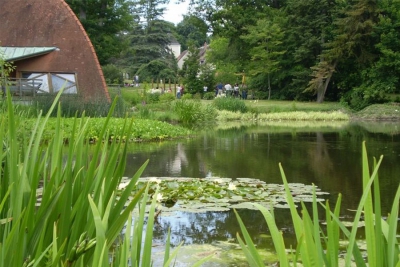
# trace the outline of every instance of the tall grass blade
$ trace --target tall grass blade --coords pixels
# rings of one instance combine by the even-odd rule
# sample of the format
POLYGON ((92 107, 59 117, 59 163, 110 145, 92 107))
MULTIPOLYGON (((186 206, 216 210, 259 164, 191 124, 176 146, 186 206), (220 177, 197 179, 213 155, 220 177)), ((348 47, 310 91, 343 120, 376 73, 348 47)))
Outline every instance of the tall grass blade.
POLYGON ((165 251, 164 255, 163 266, 169 266, 168 259, 169 261, 170 255, 170 245, 171 247, 170 240, 171 233, 170 229, 168 229, 167 240, 165 246, 165 251))
MULTIPOLYGON (((270 232, 271 234, 275 249, 276 250, 279 261, 280 266, 283 267, 287 267, 289 266, 289 262, 286 251, 286 247, 284 242, 283 235, 282 231, 279 230, 276 224, 273 214, 273 210, 271 212, 267 209, 261 205, 257 203, 253 203, 254 206, 260 210, 266 221, 270 232)), ((273 209, 272 207, 270 208, 273 209)))
MULTIPOLYGON (((379 175, 377 173, 373 186, 373 195, 374 207, 373 207, 375 214, 374 213, 374 218, 373 220, 374 224, 373 229, 374 227, 376 242, 375 240, 376 252, 376 266, 386 266, 387 264, 386 260, 385 259, 386 249, 384 245, 384 237, 382 231, 382 225, 381 221, 382 215, 381 208, 381 204, 379 175)), ((376 168, 376 159, 374 156, 374 168, 376 168)))
POLYGON ((279 162, 279 167, 285 190, 287 203, 289 204, 289 206, 294 227, 297 241, 298 242, 298 246, 297 250, 300 250, 300 253, 302 257, 302 261, 304 265, 308 266, 312 266, 311 263, 310 255, 307 253, 307 249, 304 243, 305 242, 304 231, 304 223, 298 213, 292 196, 289 187, 282 165, 279 162), (302 241, 302 243, 299 242, 302 241))
POLYGON ((151 259, 152 243, 153 233, 154 219, 156 203, 156 197, 159 191, 158 187, 157 189, 154 194, 153 194, 149 212, 148 217, 146 229, 144 244, 142 250, 143 248, 142 257, 142 266, 151 266, 151 259))
POLYGON ((236 210, 234 210, 237 219, 243 236, 246 243, 245 245, 238 233, 237 236, 238 240, 242 248, 242 249, 245 253, 246 257, 249 261, 251 264, 251 266, 264 266, 262 259, 257 250, 247 230, 244 225, 244 224, 236 210))
MULTIPOLYGON (((358 226, 365 202, 369 199, 370 195, 371 186, 376 176, 383 157, 381 155, 381 157, 376 166, 370 178, 363 188, 363 193, 355 215, 351 232, 349 239, 349 243, 346 256, 345 257, 345 264, 349 266, 351 262, 351 260, 352 252, 356 244, 356 235, 358 226)), ((358 258, 355 258, 356 263, 365 266, 365 264, 363 260, 358 258)), ((363 164, 369 164, 364 160, 366 159, 363 155, 363 164)), ((362 153, 365 153, 364 149, 362 153)))
POLYGON ((390 267, 395 266, 396 262, 398 266, 399 262, 400 264, 400 245, 396 238, 399 214, 400 191, 400 186, 399 186, 396 193, 393 203, 390 215, 388 217, 388 226, 387 243, 388 249, 387 247, 388 255, 388 266, 390 267))
MULTIPOLYGON (((376 266, 377 262, 377 256, 376 239, 374 227, 375 226, 374 219, 374 212, 372 202, 372 193, 370 188, 367 188, 370 177, 368 160, 366 148, 365 141, 362 144, 362 162, 363 162, 362 166, 363 188, 365 193, 366 191, 366 196, 364 206, 364 211, 365 231, 367 247, 368 258, 369 266, 372 267, 380 267, 376 266)), ((377 178, 377 174, 375 177, 377 178)))
MULTIPOLYGON (((338 266, 339 249, 339 245, 340 229, 338 223, 332 218, 329 203, 327 200, 326 209, 327 234, 328 236, 325 242, 327 245, 327 266, 338 266)), ((339 219, 340 214, 341 198, 341 194, 339 194, 335 207, 334 212, 334 216, 339 219)))
POLYGON ((93 258, 94 258, 93 266, 105 266, 107 265, 103 265, 104 260, 105 262, 107 261, 107 257, 105 258, 103 257, 107 256, 104 252, 105 248, 107 247, 106 244, 105 230, 106 231, 101 215, 96 205, 90 195, 89 194, 88 199, 92 210, 94 222, 96 227, 96 246, 93 258))

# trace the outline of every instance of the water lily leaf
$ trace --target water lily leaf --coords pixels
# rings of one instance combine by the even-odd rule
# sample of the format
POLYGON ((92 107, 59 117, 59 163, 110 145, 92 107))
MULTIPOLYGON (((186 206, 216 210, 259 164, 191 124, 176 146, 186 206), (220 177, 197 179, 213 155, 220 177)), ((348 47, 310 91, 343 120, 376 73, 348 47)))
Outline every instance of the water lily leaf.
POLYGON ((240 182, 243 182, 248 184, 252 184, 253 182, 253 184, 264 183, 265 185, 265 182, 258 179, 250 178, 237 178, 236 180, 240 182))
POLYGON ((232 195, 230 201, 232 202, 236 202, 243 201, 243 197, 241 196, 234 195, 233 197, 232 195))
POLYGON ((248 202, 242 202, 244 203, 235 204, 230 206, 231 208, 236 209, 243 209, 258 210, 252 203, 248 202))
MULTIPOLYGON (((158 185, 164 207, 158 207, 163 211, 201 212, 218 210, 219 211, 234 207, 253 207, 250 205, 239 205, 245 202, 256 202, 268 208, 271 205, 281 208, 288 208, 286 198, 284 187, 280 184, 267 184, 263 181, 252 178, 239 178, 235 179, 218 177, 198 178, 193 178, 183 177, 179 178, 173 177, 148 177, 140 179, 134 190, 135 192, 140 188, 146 185, 145 183, 150 182, 151 189, 150 192, 155 191, 158 185)), ((308 202, 312 201, 312 192, 313 186, 299 183, 290 183, 289 188, 293 195, 295 202, 308 202)), ((316 187, 316 191, 319 196, 327 194, 316 187)), ((120 186, 122 187, 130 180, 123 178, 120 186)), ((324 201, 321 197, 317 201, 324 201)))

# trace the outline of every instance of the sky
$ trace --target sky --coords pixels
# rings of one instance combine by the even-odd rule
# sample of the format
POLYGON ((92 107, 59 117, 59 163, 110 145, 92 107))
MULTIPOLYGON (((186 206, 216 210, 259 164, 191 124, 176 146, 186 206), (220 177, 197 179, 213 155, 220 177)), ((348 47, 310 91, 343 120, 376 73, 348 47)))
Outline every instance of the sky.
POLYGON ((187 10, 189 5, 189 1, 185 1, 184 3, 176 4, 175 5, 175 0, 170 0, 170 2, 167 6, 166 13, 165 11, 163 19, 170 22, 174 23, 176 25, 183 20, 183 15, 187 13, 187 10))

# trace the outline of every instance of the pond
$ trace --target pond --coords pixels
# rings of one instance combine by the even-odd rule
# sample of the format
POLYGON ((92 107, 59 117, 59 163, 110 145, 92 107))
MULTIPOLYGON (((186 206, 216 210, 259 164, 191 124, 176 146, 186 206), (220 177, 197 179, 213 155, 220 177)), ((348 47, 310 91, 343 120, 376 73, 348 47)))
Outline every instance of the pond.
MULTIPOLYGON (((267 183, 282 184, 278 163, 281 163, 289 183, 315 184, 323 191, 331 193, 324 197, 333 203, 340 192, 343 196, 341 212, 344 220, 351 220, 362 193, 361 160, 361 144, 365 140, 369 158, 384 156, 379 174, 381 189, 383 214, 388 213, 400 180, 400 122, 379 122, 323 123, 289 122, 291 123, 271 123, 244 125, 238 124, 228 125, 201 133, 195 138, 168 142, 131 145, 125 176, 132 176, 141 165, 149 158, 149 164, 141 177, 186 177, 203 178, 207 177, 238 178, 257 178, 267 183)), ((199 255, 210 253, 220 254, 218 258, 227 258, 209 266, 239 266, 235 253, 222 256, 223 252, 237 249, 234 240, 239 229, 235 215, 231 210, 223 212, 206 212, 202 213, 180 212, 172 216, 158 216, 154 234, 154 243, 162 246, 165 242, 168 230, 171 229, 171 242, 175 245, 184 240, 185 246, 203 246, 199 251, 199 255), (230 259, 236 263, 227 263, 230 259)), ((272 244, 266 224, 262 216, 258 211, 241 209, 239 213, 258 247, 271 251, 272 244)), ((283 230, 285 239, 288 244, 294 244, 294 239, 289 211, 285 209, 275 209, 275 216, 279 227, 283 230)))

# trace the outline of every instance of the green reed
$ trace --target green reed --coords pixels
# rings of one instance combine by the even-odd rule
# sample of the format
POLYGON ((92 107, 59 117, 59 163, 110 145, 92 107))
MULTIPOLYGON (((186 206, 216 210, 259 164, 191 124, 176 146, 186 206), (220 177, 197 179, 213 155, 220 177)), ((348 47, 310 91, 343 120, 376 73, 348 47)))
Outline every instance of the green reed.
MULTIPOLYGON (((398 187, 389 216, 385 220, 381 213, 379 181, 378 176, 378 170, 382 160, 382 156, 377 162, 375 158, 371 172, 368 162, 366 147, 364 142, 362 147, 363 193, 350 230, 339 220, 341 200, 340 195, 332 211, 329 202, 321 204, 325 209, 326 230, 321 227, 318 212, 318 205, 314 190, 312 206, 312 215, 310 215, 305 205, 301 203, 302 211, 298 212, 290 192, 285 174, 281 165, 279 165, 283 182, 285 186, 286 195, 290 208, 291 215, 297 241, 297 246, 291 253, 287 253, 282 231, 277 228, 273 212, 258 204, 254 204, 262 213, 269 228, 281 267, 288 266, 296 266, 299 261, 305 266, 353 266, 400 267, 400 245, 396 236, 398 224, 400 192, 400 186, 398 187), (367 253, 363 255, 358 247, 356 235, 361 216, 364 215, 365 227, 365 237, 367 245, 367 253), (339 254, 343 252, 339 245, 341 233, 347 238, 348 244, 345 249, 344 263, 339 263, 339 254)), ((237 238, 251 266, 265 266, 242 221, 236 212, 244 240, 238 234, 237 238)))
MULTIPOLYGON (((75 118, 72 134, 67 136, 62 129, 63 119, 57 102, 61 95, 60 91, 46 116, 39 115, 28 139, 23 140, 16 138, 19 125, 9 93, 6 100, 7 112, 0 120, 0 141, 4 146, 0 155, 2 164, 0 171, 0 267, 14 266, 130 266, 128 262, 135 262, 134 266, 151 266, 151 246, 154 203, 147 221, 147 232, 142 236, 145 225, 144 220, 137 220, 133 231, 128 231, 128 236, 120 238, 125 224, 129 230, 132 223, 132 210, 139 205, 142 211, 150 197, 144 189, 133 195, 131 191, 146 166, 147 162, 138 170, 124 190, 118 188, 125 170, 127 150, 125 142, 97 142, 92 148, 88 141, 88 118, 75 118), (50 114, 55 109, 59 110, 53 137, 44 144, 42 139, 50 114), (68 140, 67 154, 65 153, 64 140, 68 140), (132 234, 135 246, 131 245, 130 238, 132 234), (142 247, 142 237, 145 241, 142 247)), ((99 136, 107 136, 104 140, 108 140, 108 124, 116 102, 114 101, 99 136)), ((130 132, 132 121, 128 119, 120 131, 121 136, 130 132)), ((165 262, 169 261, 169 248, 165 262)))

